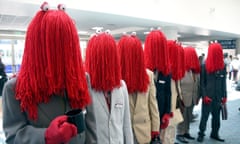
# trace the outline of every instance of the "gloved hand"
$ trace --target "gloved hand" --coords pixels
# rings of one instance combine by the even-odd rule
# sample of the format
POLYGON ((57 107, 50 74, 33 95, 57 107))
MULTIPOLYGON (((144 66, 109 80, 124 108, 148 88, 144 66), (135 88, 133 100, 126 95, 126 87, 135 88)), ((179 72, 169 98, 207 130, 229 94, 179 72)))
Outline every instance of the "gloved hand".
POLYGON ((169 120, 171 116, 169 115, 171 114, 164 114, 164 115, 161 121, 162 122, 160 128, 163 129, 167 128, 167 127, 169 124, 169 120))
POLYGON ((212 99, 207 96, 206 95, 203 99, 203 103, 208 105, 209 104, 212 102, 212 99))
POLYGON ((160 135, 159 131, 152 131, 151 134, 151 138, 154 138, 159 136, 160 135))
POLYGON ((222 98, 222 99, 221 103, 224 104, 227 102, 227 98, 226 97, 222 98))
POLYGON ((150 144, 161 144, 161 142, 159 134, 154 137, 152 137, 150 144))
POLYGON ((198 105, 200 100, 200 98, 197 98, 196 103, 196 105, 198 105))
POLYGON ((47 129, 46 128, 45 135, 45 140, 46 144, 60 144, 69 142, 71 138, 77 135, 77 130, 76 126, 67 122, 67 116, 62 115, 64 116, 59 116, 52 121, 47 129))

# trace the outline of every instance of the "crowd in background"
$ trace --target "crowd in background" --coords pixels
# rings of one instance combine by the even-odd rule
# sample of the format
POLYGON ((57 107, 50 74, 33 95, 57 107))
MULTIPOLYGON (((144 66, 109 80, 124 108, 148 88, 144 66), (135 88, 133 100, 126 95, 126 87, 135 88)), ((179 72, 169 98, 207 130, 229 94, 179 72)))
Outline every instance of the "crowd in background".
POLYGON ((240 64, 239 57, 237 56, 228 55, 226 52, 224 56, 224 61, 227 67, 228 76, 229 80, 231 80, 235 83, 237 83, 239 80, 240 76, 238 72, 239 72, 240 68, 240 64))

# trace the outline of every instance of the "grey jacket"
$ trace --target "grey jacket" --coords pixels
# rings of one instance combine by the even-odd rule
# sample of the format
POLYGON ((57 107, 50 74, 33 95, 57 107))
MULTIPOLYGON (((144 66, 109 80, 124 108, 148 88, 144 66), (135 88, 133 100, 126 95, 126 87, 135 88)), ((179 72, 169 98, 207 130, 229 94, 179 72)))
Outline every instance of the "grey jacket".
MULTIPOLYGON (((119 88, 114 88, 111 92, 111 109, 110 113, 103 93, 104 92, 93 90, 95 89, 90 88, 90 93, 92 97, 92 101, 93 107, 95 112, 94 113, 96 117, 97 128, 97 132, 98 144, 133 144, 133 136, 130 117, 129 102, 128 96, 128 92, 124 81, 121 81, 121 87, 119 88)), ((91 121, 87 119, 86 119, 86 121, 91 121)), ((87 111, 91 113, 93 112, 89 111, 87 111)))
POLYGON ((200 81, 199 83, 199 74, 195 74, 191 71, 186 71, 185 74, 185 76, 181 79, 180 84, 181 90, 181 94, 183 98, 184 105, 187 107, 192 106, 192 104, 196 104, 197 102, 197 100, 199 96, 198 95, 200 81))
POLYGON ((217 71, 213 73, 207 73, 205 66, 206 65, 202 65, 201 67, 200 80, 200 84, 201 94, 200 92, 201 97, 207 96, 211 98, 213 103, 219 103, 220 105, 222 98, 223 98, 227 97, 227 93, 226 78, 226 67, 224 67, 224 69, 217 71))
MULTIPOLYGON (((45 144, 45 130, 49 125, 52 120, 58 116, 63 115, 67 111, 71 109, 66 99, 62 97, 56 96, 52 97, 49 103, 45 103, 39 104, 38 109, 38 119, 35 121, 28 119, 27 113, 21 111, 20 105, 19 101, 15 99, 15 90, 16 78, 13 78, 6 83, 3 92, 3 128, 6 138, 6 143, 9 144, 45 144)), ((92 143, 96 143, 96 136, 94 128, 96 128, 95 124, 94 116, 89 115, 85 117, 89 117, 92 119, 91 122, 86 122, 86 127, 91 129, 86 130, 88 134, 92 133, 90 138, 92 143), (89 126, 90 123, 93 126, 89 126)), ((85 141, 85 132, 81 133, 83 134, 78 134, 76 137, 72 138, 69 144, 83 144, 85 141)), ((86 110, 91 109, 89 106, 86 110)), ((88 140, 89 142, 89 138, 87 135, 88 140)))

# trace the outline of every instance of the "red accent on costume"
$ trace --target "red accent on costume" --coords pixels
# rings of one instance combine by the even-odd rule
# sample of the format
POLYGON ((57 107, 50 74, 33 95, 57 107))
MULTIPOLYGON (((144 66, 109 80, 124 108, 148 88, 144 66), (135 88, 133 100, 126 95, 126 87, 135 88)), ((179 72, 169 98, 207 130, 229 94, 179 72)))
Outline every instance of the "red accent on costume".
POLYGON ((164 34, 159 30, 152 30, 147 36, 145 42, 144 54, 145 58, 146 67, 153 71, 156 70, 163 73, 164 75, 168 75, 170 72, 170 65, 168 52, 167 45, 167 40, 164 34))
POLYGON ((57 10, 49 10, 47 11, 39 11, 32 20, 27 30, 24 53, 21 68, 17 79, 16 90, 16 99, 19 100, 22 110, 28 112, 30 118, 37 119, 37 106, 41 103, 47 103, 50 99, 52 95, 63 95, 66 90, 68 99, 72 108, 82 108, 91 102, 86 81, 85 73, 83 67, 80 49, 79 39, 76 28, 72 20, 65 12, 57 10))
POLYGON ((133 36, 123 35, 119 41, 118 45, 119 53, 120 53, 122 77, 125 81, 127 85, 128 91, 129 93, 133 93, 137 91, 142 92, 146 92, 148 87, 149 81, 150 83, 149 78, 147 74, 144 62, 144 57, 143 50, 141 42, 137 36, 131 35, 133 36))
POLYGON ((47 11, 49 8, 48 2, 44 2, 40 7, 43 11, 47 11))
POLYGON ((170 114, 164 114, 162 120, 162 122, 160 128, 163 129, 167 128, 169 124, 169 121, 171 117, 170 114))
POLYGON ((151 134, 151 138, 154 138, 159 137, 160 133, 159 131, 152 131, 151 134))
POLYGON ((221 100, 222 104, 225 104, 227 102, 227 98, 226 97, 222 98, 222 102, 221 100))
POLYGON ((185 48, 184 49, 185 65, 185 70, 188 71, 192 70, 195 73, 200 73, 200 64, 196 51, 193 47, 187 47, 185 48))
POLYGON ((209 45, 207 58, 206 59, 206 69, 207 73, 212 73, 217 71, 220 70, 224 69, 224 61, 222 47, 219 43, 213 43, 209 45))
POLYGON ((72 124, 67 122, 67 116, 63 115, 64 116, 60 116, 56 117, 53 121, 52 120, 49 126, 46 130, 45 134, 45 138, 46 144, 56 144, 65 143, 69 142, 71 138, 77 135, 77 128, 76 126, 72 124))
POLYGON ((212 101, 212 99, 207 96, 204 96, 203 101, 204 104, 210 104, 212 101))
POLYGON ((114 39, 111 35, 104 32, 93 36, 89 41, 86 52, 86 59, 85 63, 86 69, 90 76, 92 86, 95 90, 104 91, 110 91, 114 89, 112 88, 120 87, 121 73, 119 56, 117 50, 116 44, 114 39))

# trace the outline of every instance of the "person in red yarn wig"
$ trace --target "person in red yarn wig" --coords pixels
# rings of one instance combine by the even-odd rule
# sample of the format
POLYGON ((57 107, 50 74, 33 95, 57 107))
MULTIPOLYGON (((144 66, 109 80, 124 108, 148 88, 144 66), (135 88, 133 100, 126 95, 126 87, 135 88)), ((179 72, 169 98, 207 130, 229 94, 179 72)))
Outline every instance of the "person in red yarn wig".
POLYGON ((195 49, 194 48, 189 46, 184 48, 184 62, 185 68, 184 66, 185 73, 184 77, 180 80, 181 95, 183 99, 184 107, 182 108, 183 122, 179 123, 177 129, 177 138, 180 142, 185 143, 189 142, 185 139, 187 139, 191 140, 196 139, 190 135, 190 123, 192 119, 193 106, 197 104, 198 102, 198 97, 199 79, 200 67, 200 63, 195 49))
POLYGON ((171 79, 170 68, 169 53, 167 45, 167 40, 164 34, 159 30, 152 30, 147 36, 145 42, 144 52, 144 56, 147 68, 154 72, 154 78, 156 89, 157 98, 160 117, 161 126, 159 128, 164 129, 168 126, 170 117, 171 117, 171 79))
POLYGON ((225 140, 219 137, 220 121, 220 115, 221 105, 224 105, 227 101, 226 79, 226 68, 224 64, 223 54, 222 47, 219 43, 211 43, 208 49, 208 53, 205 64, 201 66, 200 81, 200 89, 201 89, 200 93, 203 100, 202 101, 202 111, 200 123, 199 127, 199 131, 197 141, 202 142, 203 142, 205 134, 204 133, 206 129, 207 122, 210 112, 212 116, 212 122, 210 138, 222 142, 225 140))
MULTIPOLYGON (((92 100, 93 111, 88 111, 88 113, 92 113, 96 116, 97 130, 97 138, 99 144, 133 144, 133 137, 130 116, 128 92, 125 82, 121 78, 121 70, 119 56, 116 43, 113 37, 110 33, 110 31, 102 32, 98 31, 98 33, 92 36, 88 43, 86 51, 86 57, 85 64, 86 70, 88 74, 88 83, 90 86, 90 92, 92 100)), ((87 119, 86 121, 91 121, 87 119)))
POLYGON ((176 107, 177 96, 180 96, 179 93, 180 86, 179 86, 181 78, 183 77, 184 65, 184 55, 182 46, 175 40, 168 40, 167 42, 169 54, 170 64, 171 76, 171 111, 173 114, 172 120, 171 118, 169 124, 165 130, 164 128, 161 132, 161 137, 162 143, 167 144, 175 144, 176 128, 176 127, 182 120, 181 112, 177 106, 176 107))
POLYGON ((80 134, 77 134, 77 127, 74 125, 68 122, 68 117, 64 115, 66 111, 73 109, 84 109, 91 101, 89 94, 85 73, 83 68, 80 50, 79 39, 76 28, 73 21, 65 12, 65 6, 61 4, 58 6, 58 10, 50 10, 48 3, 44 2, 41 8, 33 18, 27 29, 25 42, 25 46, 21 68, 18 75, 7 82, 4 88, 3 97, 3 128, 6 138, 6 143, 9 144, 17 143, 38 144, 42 143, 51 144, 57 144, 68 143, 70 144, 83 143, 84 139, 80 138, 80 134))
POLYGON ((124 34, 120 39, 118 43, 119 53, 120 53, 122 77, 126 84, 128 89, 129 97, 130 110, 131 114, 132 127, 134 135, 134 144, 142 144, 149 143, 155 141, 160 141, 159 134, 159 130, 160 122, 158 109, 156 97, 156 90, 153 79, 154 75, 150 70, 146 70, 144 62, 144 57, 142 45, 140 39, 136 35, 134 32, 130 35, 124 34))

